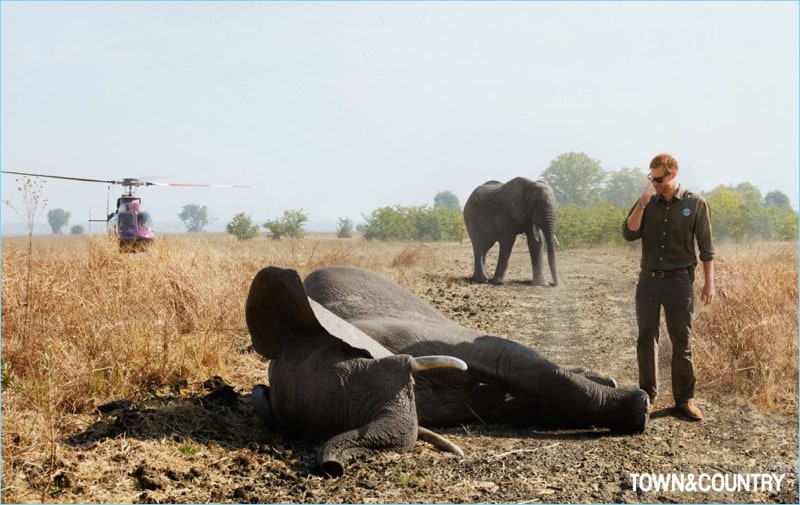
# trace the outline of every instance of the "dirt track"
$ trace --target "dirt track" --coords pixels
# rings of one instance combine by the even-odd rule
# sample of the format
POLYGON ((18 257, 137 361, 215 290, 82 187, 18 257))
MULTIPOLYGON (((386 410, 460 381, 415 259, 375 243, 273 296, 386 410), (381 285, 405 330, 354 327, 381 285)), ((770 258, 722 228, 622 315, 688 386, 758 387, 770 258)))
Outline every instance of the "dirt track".
MULTIPOLYGON (((712 371, 699 370, 698 402, 707 419, 700 423, 690 423, 671 414, 668 366, 662 366, 662 393, 646 433, 640 436, 612 436, 603 431, 551 432, 475 424, 439 431, 463 448, 466 456, 460 460, 420 442, 410 454, 387 453, 352 463, 340 479, 323 478, 316 473, 313 444, 290 440, 256 425, 249 404, 249 388, 265 379, 267 364, 247 349, 249 339, 242 337, 242 366, 224 380, 232 387, 190 385, 183 393, 167 390, 147 405, 113 404, 106 414, 71 418, 74 433, 61 456, 62 501, 175 502, 501 502, 797 502, 797 419, 757 413, 729 398, 707 397, 702 382, 712 371), (758 473, 783 474, 781 489, 742 492, 634 491, 632 473, 678 474, 690 478, 758 473)), ((584 366, 612 375, 622 385, 636 385, 632 299, 639 258, 636 249, 566 251, 559 254, 560 285, 555 288, 532 287, 525 249, 514 252, 504 286, 474 285, 467 281, 472 259, 463 251, 444 270, 425 272, 408 285, 440 310, 462 324, 525 342, 558 364, 584 366)), ((662 347, 662 361, 669 352, 662 347)))

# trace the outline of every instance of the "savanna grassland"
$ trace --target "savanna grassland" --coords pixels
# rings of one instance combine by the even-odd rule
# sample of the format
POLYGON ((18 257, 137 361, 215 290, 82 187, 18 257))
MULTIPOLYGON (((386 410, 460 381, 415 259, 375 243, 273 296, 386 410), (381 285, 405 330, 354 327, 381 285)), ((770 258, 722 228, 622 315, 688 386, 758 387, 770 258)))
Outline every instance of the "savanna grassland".
POLYGON ((532 287, 526 248, 519 242, 512 257, 505 287, 471 284, 472 253, 469 243, 378 242, 318 235, 296 240, 257 239, 242 242, 221 234, 161 236, 148 252, 122 255, 107 237, 32 237, 4 237, 2 244, 2 502, 350 502, 797 502, 798 293, 797 243, 732 244, 719 246, 716 302, 696 311, 695 360, 698 372, 698 402, 707 419, 691 424, 672 415, 669 393, 669 341, 662 331, 662 393, 644 435, 619 437, 600 431, 543 431, 478 423, 438 431, 465 449, 464 459, 441 453, 421 442, 408 454, 382 454, 352 463, 340 480, 320 476, 315 467, 313 442, 292 440, 258 425, 249 404, 250 388, 266 381, 267 362, 253 352, 244 318, 244 305, 250 282, 257 271, 268 264, 294 268, 303 277, 322 265, 349 264, 371 269, 406 286, 458 323, 521 341, 561 365, 585 366, 613 375, 623 386, 636 384, 634 290, 639 259, 636 245, 559 250, 559 287, 532 287), (786 475, 781 489, 740 492, 643 492, 632 489, 631 472, 668 472, 692 474, 773 473, 786 475))

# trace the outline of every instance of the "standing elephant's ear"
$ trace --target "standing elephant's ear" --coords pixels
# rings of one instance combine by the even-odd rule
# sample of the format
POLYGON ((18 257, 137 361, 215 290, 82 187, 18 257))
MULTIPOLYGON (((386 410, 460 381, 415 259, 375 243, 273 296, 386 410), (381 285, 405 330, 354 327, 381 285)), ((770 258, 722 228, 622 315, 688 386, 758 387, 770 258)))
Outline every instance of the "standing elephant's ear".
POLYGON ((297 343, 310 334, 326 333, 332 337, 355 348, 364 350, 374 358, 384 357, 392 354, 359 329, 342 319, 307 297, 302 281, 295 270, 271 266, 263 269, 256 275, 251 285, 246 304, 246 319, 254 347, 258 353, 267 358, 277 358, 284 346, 297 343))

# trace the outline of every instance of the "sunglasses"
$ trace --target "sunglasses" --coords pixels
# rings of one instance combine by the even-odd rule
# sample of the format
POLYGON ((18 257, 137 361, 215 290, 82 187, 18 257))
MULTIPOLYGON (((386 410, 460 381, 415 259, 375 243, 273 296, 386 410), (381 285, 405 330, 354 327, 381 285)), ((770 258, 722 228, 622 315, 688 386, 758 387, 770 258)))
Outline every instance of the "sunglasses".
POLYGON ((670 174, 666 174, 662 176, 656 177, 654 177, 650 174, 647 175, 648 179, 653 182, 657 183, 661 183, 663 182, 665 178, 669 177, 670 174))

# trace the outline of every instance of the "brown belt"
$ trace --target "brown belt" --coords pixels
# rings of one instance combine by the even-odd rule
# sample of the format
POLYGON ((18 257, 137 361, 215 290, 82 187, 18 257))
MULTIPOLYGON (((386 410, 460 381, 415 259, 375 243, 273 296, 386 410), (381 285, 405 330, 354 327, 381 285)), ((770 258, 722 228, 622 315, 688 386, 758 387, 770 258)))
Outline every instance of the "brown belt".
POLYGON ((648 271, 644 271, 644 273, 651 277, 660 279, 671 276, 675 274, 686 272, 688 271, 688 268, 684 267, 686 268, 682 268, 674 270, 666 270, 648 271))

